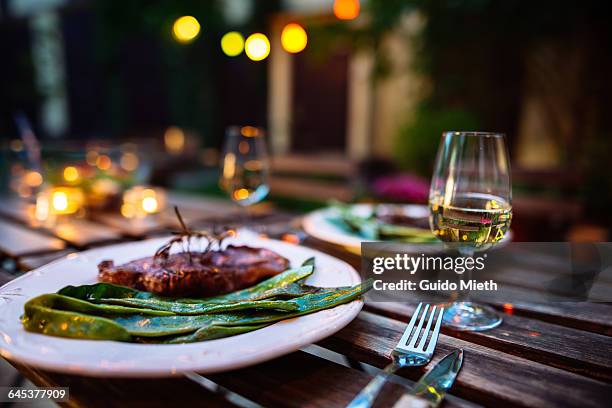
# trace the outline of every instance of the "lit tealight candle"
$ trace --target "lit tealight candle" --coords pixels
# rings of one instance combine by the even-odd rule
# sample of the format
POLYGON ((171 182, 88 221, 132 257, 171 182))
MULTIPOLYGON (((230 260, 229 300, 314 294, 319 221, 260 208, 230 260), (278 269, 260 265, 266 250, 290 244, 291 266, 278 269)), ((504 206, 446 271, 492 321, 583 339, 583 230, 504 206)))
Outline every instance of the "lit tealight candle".
POLYGON ((123 197, 123 203, 121 207, 121 214, 127 218, 143 218, 148 215, 160 212, 165 207, 165 194, 162 189, 139 186, 136 186, 124 192, 123 197))
POLYGON ((61 215, 73 214, 81 209, 85 201, 83 192, 80 188, 74 187, 55 187, 51 189, 50 196, 50 209, 54 214, 61 215))
POLYGON ((55 219, 57 215, 64 215, 75 214, 84 207, 85 197, 83 192, 80 188, 74 187, 53 187, 45 189, 38 194, 36 198, 36 202, 33 215, 36 221, 50 221, 55 219))

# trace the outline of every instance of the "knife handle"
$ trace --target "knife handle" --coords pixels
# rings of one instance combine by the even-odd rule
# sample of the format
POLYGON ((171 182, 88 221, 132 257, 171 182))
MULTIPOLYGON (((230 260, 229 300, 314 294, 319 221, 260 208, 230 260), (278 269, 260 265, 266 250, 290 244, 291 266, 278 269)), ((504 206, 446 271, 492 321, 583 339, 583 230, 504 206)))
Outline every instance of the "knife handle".
POLYGON ((387 365, 377 376, 373 378, 349 404, 346 408, 367 408, 371 407, 387 379, 390 375, 395 373, 401 366, 394 360, 391 364, 387 365))

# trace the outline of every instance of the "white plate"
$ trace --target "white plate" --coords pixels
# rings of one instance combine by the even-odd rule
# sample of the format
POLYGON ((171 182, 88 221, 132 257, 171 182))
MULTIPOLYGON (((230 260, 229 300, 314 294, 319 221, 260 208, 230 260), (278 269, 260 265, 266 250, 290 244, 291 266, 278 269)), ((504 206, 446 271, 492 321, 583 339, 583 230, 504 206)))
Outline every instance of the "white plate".
MULTIPOLYGON (((322 209, 312 212, 305 216, 302 222, 304 230, 310 235, 317 239, 345 247, 349 251, 359 255, 361 252, 361 242, 369 242, 369 240, 362 238, 343 227, 332 222, 333 219, 340 219, 337 208, 331 207, 327 207, 322 209)), ((416 218, 425 217, 429 216, 429 210, 427 206, 423 205, 403 205, 403 212, 408 216, 416 218)), ((356 215, 367 216, 374 210, 374 205, 370 204, 356 204, 352 206, 352 210, 356 215)))
MULTIPOLYGON (((340 216, 337 209, 333 207, 327 207, 307 214, 302 221, 302 225, 306 233, 320 240, 341 246, 354 254, 361 255, 361 242, 373 242, 357 235, 348 230, 348 228, 333 222, 332 220, 338 220, 340 223, 340 216)), ((430 211, 426 205, 414 205, 401 205, 405 215, 415 218, 427 217, 430 211)), ((374 211, 374 204, 354 204, 351 209, 355 215, 367 216, 374 211)), ((400 247, 410 246, 412 249, 416 248, 421 251, 426 251, 432 246, 427 244, 409 243, 400 243, 400 247)), ((513 232, 509 230, 497 245, 497 248, 512 241, 513 232)))
MULTIPOLYGON (((168 239, 156 239, 95 249, 72 255, 27 273, 0 288, 0 355, 9 360, 43 369, 92 376, 115 377, 160 377, 176 375, 186 371, 210 373, 240 368, 269 360, 294 351, 333 334, 353 320, 362 308, 362 301, 356 301, 326 310, 280 322, 259 330, 227 338, 180 345, 148 345, 117 342, 68 339, 27 332, 23 329, 19 319, 23 312, 24 303, 31 298, 40 294, 54 292, 67 285, 89 284, 96 282, 97 264, 104 259, 112 259, 119 263, 150 255, 168 239)), ((265 240, 247 232, 241 232, 232 242, 271 249, 288 258, 293 266, 298 266, 309 257, 316 256, 316 271, 306 280, 309 285, 328 287, 356 285, 361 278, 349 264, 314 250, 273 240, 265 240)))

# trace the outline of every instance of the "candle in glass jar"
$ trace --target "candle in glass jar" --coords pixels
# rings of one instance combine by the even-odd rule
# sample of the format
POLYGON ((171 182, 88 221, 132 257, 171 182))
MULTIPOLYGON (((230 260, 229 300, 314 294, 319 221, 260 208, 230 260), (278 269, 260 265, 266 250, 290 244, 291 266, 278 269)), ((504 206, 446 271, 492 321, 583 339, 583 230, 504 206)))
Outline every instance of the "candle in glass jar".
POLYGON ((123 193, 123 203, 121 207, 121 214, 127 218, 143 218, 149 215, 159 213, 165 206, 165 194, 163 190, 159 188, 155 188, 140 186, 134 186, 123 193))
POLYGON ((83 191, 79 188, 75 187, 50 187, 41 192, 37 195, 34 216, 39 221, 44 221, 56 215, 67 215, 76 213, 83 208, 85 200, 83 191))

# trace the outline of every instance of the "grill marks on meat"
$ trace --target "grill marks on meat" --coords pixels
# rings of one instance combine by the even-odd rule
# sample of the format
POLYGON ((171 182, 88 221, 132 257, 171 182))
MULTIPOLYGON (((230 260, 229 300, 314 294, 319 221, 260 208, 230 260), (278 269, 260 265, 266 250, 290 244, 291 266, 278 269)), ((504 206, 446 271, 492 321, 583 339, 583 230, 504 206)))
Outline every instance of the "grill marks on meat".
POLYGON ((217 251, 170 254, 166 260, 153 257, 142 258, 117 266, 110 260, 102 261, 98 266, 99 272, 98 277, 99 281, 126 286, 167 296, 199 296, 203 297, 219 295, 248 287, 262 280, 276 275, 286 270, 290 264, 287 259, 268 249, 229 245, 226 249, 217 251))

